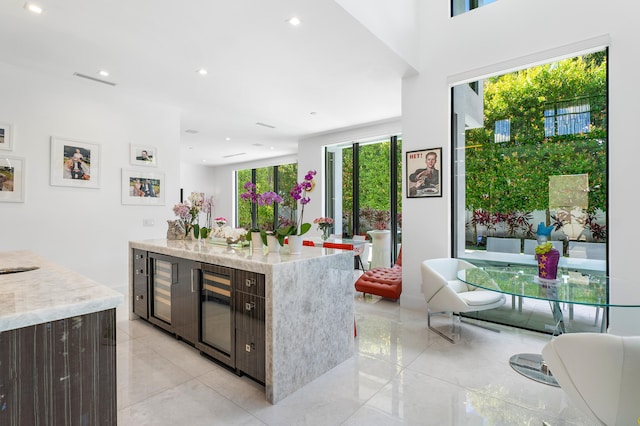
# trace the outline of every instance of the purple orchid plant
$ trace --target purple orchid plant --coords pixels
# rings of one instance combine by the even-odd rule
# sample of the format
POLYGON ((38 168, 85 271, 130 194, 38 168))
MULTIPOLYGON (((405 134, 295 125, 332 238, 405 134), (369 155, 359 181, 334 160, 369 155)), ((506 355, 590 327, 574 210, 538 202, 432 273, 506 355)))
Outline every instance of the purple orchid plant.
POLYGON ((316 170, 309 170, 305 176, 303 181, 294 185, 289 193, 295 203, 300 203, 300 213, 298 217, 294 217, 295 213, 295 209, 292 210, 292 219, 290 224, 280 226, 277 231, 279 241, 284 241, 284 236, 295 235, 302 235, 309 231, 312 224, 303 222, 304 208, 311 200, 308 194, 314 187, 314 177, 316 174, 316 170))

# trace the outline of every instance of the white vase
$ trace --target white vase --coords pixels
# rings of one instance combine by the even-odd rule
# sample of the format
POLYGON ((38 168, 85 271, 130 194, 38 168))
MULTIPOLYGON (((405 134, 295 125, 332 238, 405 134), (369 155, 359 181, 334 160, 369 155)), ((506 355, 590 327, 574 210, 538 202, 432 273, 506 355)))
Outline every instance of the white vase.
POLYGON ((302 236, 298 235, 290 235, 288 238, 288 244, 290 252, 290 254, 295 255, 297 255, 301 253, 303 243, 303 239, 302 236))
POLYGON ((251 232, 251 236, 252 248, 254 250, 262 250, 263 248, 263 243, 261 234, 258 232, 251 232))
POLYGON ((280 251, 280 245, 276 236, 271 235, 267 235, 267 241, 268 251, 274 253, 276 253, 280 251))
POLYGON ((390 230, 372 230, 367 232, 372 238, 372 253, 371 268, 380 267, 390 267, 391 257, 390 234, 390 230))

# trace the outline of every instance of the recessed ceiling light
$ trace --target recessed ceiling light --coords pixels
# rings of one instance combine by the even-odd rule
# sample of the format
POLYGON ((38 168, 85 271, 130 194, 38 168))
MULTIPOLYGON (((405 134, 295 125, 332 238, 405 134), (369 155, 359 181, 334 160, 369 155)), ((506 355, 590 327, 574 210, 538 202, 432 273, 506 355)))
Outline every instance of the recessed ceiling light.
POLYGON ((296 26, 300 25, 301 22, 299 18, 295 17, 291 17, 287 22, 294 26, 296 26))
POLYGON ((226 137, 225 139, 226 141, 230 141, 232 139, 230 137, 226 137))
POLYGON ((109 72, 105 70, 101 70, 97 73, 100 75, 104 77, 108 77, 109 76, 109 72))
POLYGON ((27 2, 26 4, 25 2, 24 8, 32 12, 37 14, 41 14, 43 11, 43 9, 39 6, 38 5, 27 2))
POLYGON ((208 73, 207 69, 201 68, 197 70, 197 73, 201 75, 207 75, 208 73))

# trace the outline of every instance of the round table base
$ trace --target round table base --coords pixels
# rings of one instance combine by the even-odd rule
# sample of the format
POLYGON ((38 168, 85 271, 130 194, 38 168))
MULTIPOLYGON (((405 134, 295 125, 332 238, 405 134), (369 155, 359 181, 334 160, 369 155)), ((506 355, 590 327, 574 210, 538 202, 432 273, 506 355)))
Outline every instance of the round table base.
POLYGON ((509 363, 514 370, 523 375, 538 382, 557 387, 559 387, 559 385, 549 370, 543 359, 541 354, 523 353, 514 355, 510 358, 509 363))

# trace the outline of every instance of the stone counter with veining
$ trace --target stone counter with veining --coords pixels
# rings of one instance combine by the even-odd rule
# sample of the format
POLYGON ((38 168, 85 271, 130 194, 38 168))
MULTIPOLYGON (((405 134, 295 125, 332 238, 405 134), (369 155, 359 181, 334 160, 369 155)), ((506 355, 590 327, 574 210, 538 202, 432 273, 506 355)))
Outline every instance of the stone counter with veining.
MULTIPOLYGON (((266 397, 270 402, 275 403, 354 355, 354 311, 353 252, 304 246, 300 255, 290 255, 286 246, 282 248, 280 254, 246 248, 235 248, 198 241, 177 241, 161 239, 129 242, 130 251, 137 249, 258 273, 265 275, 265 327, 266 347, 265 354, 266 374, 265 385, 266 397)), ((130 261, 130 274, 133 274, 132 265, 130 261)))
POLYGON ((0 252, 0 355, 0 425, 35 424, 84 424, 117 425, 117 411, 115 309, 124 299, 122 294, 64 267, 58 265, 30 251, 0 252))
POLYGON ((22 267, 37 267, 38 269, 18 273, 0 274, 0 332, 101 311, 117 307, 123 300, 123 295, 78 273, 58 265, 30 251, 9 251, 0 253, 0 270, 22 267))

